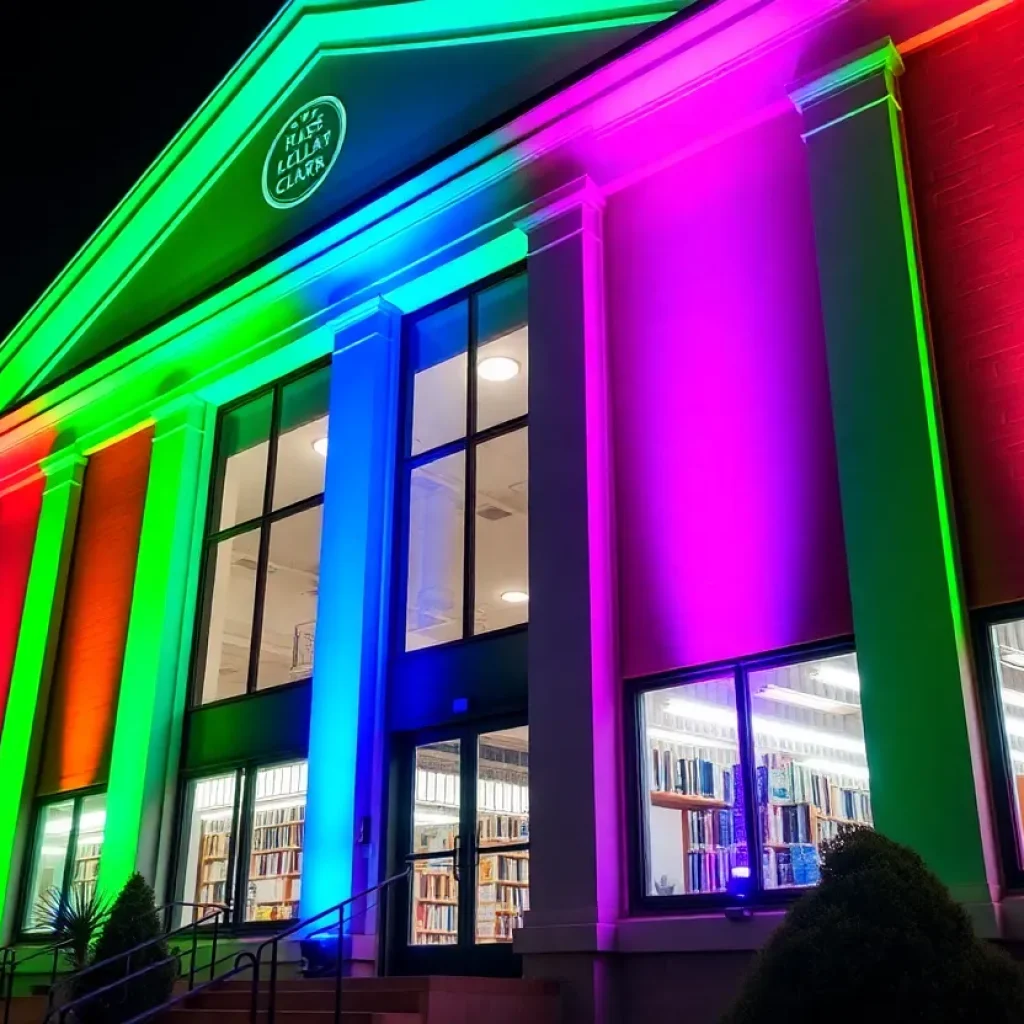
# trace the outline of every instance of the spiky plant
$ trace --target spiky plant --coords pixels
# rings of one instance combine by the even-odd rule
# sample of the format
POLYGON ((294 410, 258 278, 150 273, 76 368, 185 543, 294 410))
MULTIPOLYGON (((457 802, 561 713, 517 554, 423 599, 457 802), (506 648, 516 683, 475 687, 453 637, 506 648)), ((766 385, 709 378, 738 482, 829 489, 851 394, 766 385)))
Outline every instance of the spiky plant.
POLYGON ((39 897, 35 910, 35 919, 37 926, 51 932, 55 943, 63 947, 63 954, 73 971, 81 970, 88 961, 95 935, 108 914, 111 904, 92 887, 88 888, 73 884, 67 894, 54 887, 39 897))

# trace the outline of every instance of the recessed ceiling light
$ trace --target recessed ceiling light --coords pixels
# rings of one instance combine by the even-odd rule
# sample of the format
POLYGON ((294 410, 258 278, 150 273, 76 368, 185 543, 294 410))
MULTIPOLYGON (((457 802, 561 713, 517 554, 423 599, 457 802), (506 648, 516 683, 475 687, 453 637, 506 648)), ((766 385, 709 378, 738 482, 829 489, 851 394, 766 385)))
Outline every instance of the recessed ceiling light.
POLYGON ((529 599, 528 593, 524 591, 514 590, 510 590, 502 593, 501 598, 505 603, 514 604, 520 604, 527 603, 529 599))
POLYGON ((478 366, 478 374, 482 379, 493 382, 502 382, 510 380, 518 375, 520 371, 520 363, 513 358, 505 356, 495 356, 483 359, 478 366))
POLYGON ((328 450, 328 438, 325 436, 312 441, 312 449, 318 454, 326 458, 328 450))

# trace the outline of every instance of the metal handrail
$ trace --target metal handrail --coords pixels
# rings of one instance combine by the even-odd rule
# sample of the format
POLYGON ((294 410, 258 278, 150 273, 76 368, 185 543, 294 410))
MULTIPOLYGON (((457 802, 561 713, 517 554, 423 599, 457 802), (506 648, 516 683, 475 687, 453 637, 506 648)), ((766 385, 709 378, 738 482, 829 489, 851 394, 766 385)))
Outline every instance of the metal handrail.
POLYGON ((403 870, 372 887, 348 898, 340 903, 304 920, 298 922, 264 942, 257 949, 253 971, 250 1021, 254 1022, 258 1019, 266 1024, 274 1024, 276 1008, 278 961, 278 949, 281 941, 298 932, 304 932, 322 920, 337 918, 339 950, 335 967, 335 999, 334 1018, 335 1024, 340 1023, 343 956, 341 952, 341 946, 346 909, 356 902, 375 894, 381 895, 391 888, 394 884, 410 876, 413 865, 407 865, 403 870), (269 985, 267 995, 267 1007, 261 1016, 259 1006, 259 982, 263 955, 267 948, 271 950, 269 985))
POLYGON ((110 984, 71 1001, 58 1008, 53 1006, 55 986, 50 989, 46 1014, 43 1019, 43 1024, 48 1024, 56 1012, 58 1022, 63 1022, 70 1011, 149 972, 179 959, 179 954, 173 953, 159 961, 133 972, 131 968, 131 958, 146 949, 189 931, 192 935, 192 947, 190 953, 189 978, 189 990, 194 986, 199 927, 208 923, 212 923, 211 978, 216 960, 219 918, 227 908, 214 904, 177 904, 199 908, 206 906, 219 906, 213 913, 195 919, 189 924, 159 935, 128 950, 91 965, 76 973, 73 977, 80 979, 102 968, 108 967, 125 960, 125 975, 110 984))
MULTIPOLYGON (((46 956, 51 956, 49 983, 47 993, 47 1009, 52 1006, 55 991, 60 953, 74 943, 74 939, 66 939, 35 951, 19 960, 17 956, 17 948, 15 944, 0 947, 0 997, 3 1001, 3 1024, 9 1024, 16 970, 28 963, 46 956)), ((218 904, 175 901, 156 908, 158 914, 166 912, 164 929, 169 931, 170 913, 175 907, 190 907, 198 910, 207 907, 222 907, 218 904)), ((97 922, 97 929, 107 922, 110 914, 109 910, 100 916, 97 922)))

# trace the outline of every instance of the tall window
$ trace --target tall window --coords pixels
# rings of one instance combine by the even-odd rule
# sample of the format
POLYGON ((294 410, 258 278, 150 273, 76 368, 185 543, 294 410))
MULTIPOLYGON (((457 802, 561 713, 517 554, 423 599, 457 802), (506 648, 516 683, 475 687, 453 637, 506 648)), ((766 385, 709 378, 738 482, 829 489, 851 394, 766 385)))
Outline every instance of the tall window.
POLYGON ((994 780, 993 790, 1000 833, 1004 870, 1010 883, 1015 889, 1024 886, 1024 619, 1017 608, 1017 617, 986 623, 993 686, 983 691, 994 780))
MULTIPOLYGON (((307 781, 307 764, 304 760, 271 766, 242 768, 196 779, 188 785, 178 898, 184 902, 229 907, 228 920, 239 923, 291 920, 297 916, 301 889, 307 781)), ((192 921, 192 911, 186 908, 182 923, 192 921)))
POLYGON ((726 893, 735 887, 793 891, 819 882, 822 844, 848 828, 872 825, 872 818, 856 656, 851 654, 763 666, 741 664, 727 670, 639 693, 637 711, 644 748, 638 775, 644 812, 643 847, 644 897, 701 897, 726 893))
POLYGON ((49 930, 47 904, 64 899, 74 902, 91 897, 95 890, 104 838, 106 815, 106 799, 104 793, 68 797, 40 804, 37 814, 30 872, 21 925, 26 932, 49 930))
POLYGON ((522 624, 528 619, 528 472, 527 449, 528 374, 527 279, 523 273, 477 291, 414 320, 405 332, 409 373, 405 476, 408 509, 405 650, 414 650, 522 624))
POLYGON ((208 703, 311 677, 313 664, 328 423, 329 370, 328 366, 277 385, 224 412, 220 422, 205 567, 201 640, 196 672, 196 703, 208 703))

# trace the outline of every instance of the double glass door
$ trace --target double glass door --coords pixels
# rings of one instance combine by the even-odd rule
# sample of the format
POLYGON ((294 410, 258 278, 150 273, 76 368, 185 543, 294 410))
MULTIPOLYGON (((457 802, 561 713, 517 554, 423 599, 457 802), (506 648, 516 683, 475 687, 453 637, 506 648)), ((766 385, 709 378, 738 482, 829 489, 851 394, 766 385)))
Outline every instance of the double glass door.
POLYGON ((485 731, 465 729, 415 744, 407 753, 404 788, 405 846, 412 869, 403 922, 399 922, 402 967, 413 971, 426 969, 451 973, 518 973, 519 963, 512 953, 512 938, 529 906, 529 759, 527 727, 523 726, 485 731))

